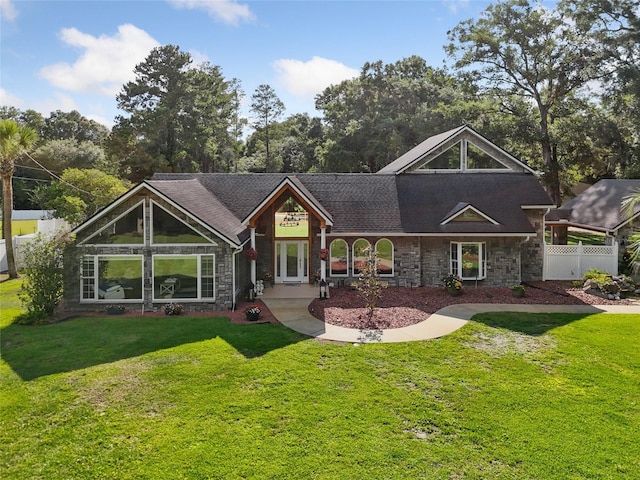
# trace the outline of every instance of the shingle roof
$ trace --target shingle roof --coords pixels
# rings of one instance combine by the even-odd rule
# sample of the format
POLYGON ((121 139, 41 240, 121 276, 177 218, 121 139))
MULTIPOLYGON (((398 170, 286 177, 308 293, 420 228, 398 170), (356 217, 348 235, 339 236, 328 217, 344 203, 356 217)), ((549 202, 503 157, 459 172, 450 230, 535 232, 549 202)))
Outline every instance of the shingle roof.
MULTIPOLYGON (((332 234, 384 233, 393 234, 445 234, 449 233, 528 234, 536 232, 520 207, 524 205, 550 205, 551 201, 535 176, 521 173, 506 174, 477 173, 473 174, 409 174, 397 176, 393 174, 296 174, 296 179, 323 207, 333 220, 332 234), (496 225, 486 222, 451 222, 446 225, 439 225, 443 218, 460 202, 468 203, 500 223, 496 225)), ((288 175, 284 174, 156 174, 150 183, 172 198, 175 194, 182 207, 193 212, 203 221, 211 222, 213 228, 220 231, 240 230, 239 223, 288 175), (192 181, 201 183, 201 189, 193 186, 192 181)))
MULTIPOLYGON (((605 231, 615 231, 630 219, 621 209, 621 205, 624 198, 640 191, 640 179, 606 179, 599 181, 564 205, 548 213, 546 218, 547 222, 556 222, 562 219, 566 220, 569 224, 579 225, 605 231)), ((634 217, 640 213, 640 204, 634 209, 634 217)))
POLYGON ((248 239, 248 229, 239 221, 237 217, 224 206, 213 193, 205 188, 200 181, 194 178, 186 178, 181 180, 161 181, 150 180, 146 183, 170 199, 203 223, 207 225, 234 244, 239 245, 248 239))
POLYGON ((450 233, 494 233, 498 234, 519 233, 523 234, 536 233, 521 207, 526 206, 552 205, 549 198, 536 177, 530 174, 511 173, 506 174, 476 173, 474 174, 407 174, 396 177, 403 231, 407 232, 443 234, 450 233), (439 224, 459 203, 467 203, 499 223, 495 225, 489 222, 450 222, 444 225, 439 224))

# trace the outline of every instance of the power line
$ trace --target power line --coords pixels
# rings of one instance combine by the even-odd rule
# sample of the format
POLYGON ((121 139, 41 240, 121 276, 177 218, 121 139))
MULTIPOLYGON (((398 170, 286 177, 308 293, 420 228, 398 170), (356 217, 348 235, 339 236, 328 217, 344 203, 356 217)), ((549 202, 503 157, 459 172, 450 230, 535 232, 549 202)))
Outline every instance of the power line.
POLYGON ((45 169, 37 167, 32 167, 21 164, 16 163, 15 165, 17 168, 21 168, 39 171, 43 171, 47 173, 49 173, 45 169))
POLYGON ((89 192, 78 187, 74 185, 63 179, 45 167, 36 160, 27 152, 26 156, 30 159, 43 170, 51 176, 56 179, 60 182, 63 183, 80 192, 91 196, 96 197, 111 199, 111 198, 103 195, 99 195, 89 192))
POLYGON ((46 179, 38 179, 26 177, 16 176, 14 174, 13 179, 17 179, 33 181, 38 182, 44 182, 48 183, 52 182, 52 180, 46 179))

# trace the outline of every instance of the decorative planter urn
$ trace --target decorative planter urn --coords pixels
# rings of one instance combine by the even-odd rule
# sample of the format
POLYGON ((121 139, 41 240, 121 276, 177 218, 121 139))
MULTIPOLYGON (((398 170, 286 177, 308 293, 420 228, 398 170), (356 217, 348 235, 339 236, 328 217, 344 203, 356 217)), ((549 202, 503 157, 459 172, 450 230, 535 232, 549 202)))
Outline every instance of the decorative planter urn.
POLYGON ((448 292, 450 296, 457 296, 461 295, 462 291, 462 289, 457 289, 453 287, 449 287, 451 288, 447 288, 447 292, 448 292))

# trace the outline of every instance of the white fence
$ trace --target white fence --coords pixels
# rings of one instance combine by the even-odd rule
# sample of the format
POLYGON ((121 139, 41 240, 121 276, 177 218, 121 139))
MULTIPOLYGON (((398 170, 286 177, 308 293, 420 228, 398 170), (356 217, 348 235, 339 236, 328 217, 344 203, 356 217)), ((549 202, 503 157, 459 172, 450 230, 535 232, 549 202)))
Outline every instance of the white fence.
MULTIPOLYGON (((68 228, 68 224, 65 220, 57 218, 52 219, 39 219, 37 222, 37 232, 46 233, 52 233, 62 228, 68 228)), ((14 255, 18 271, 23 265, 23 256, 21 250, 21 246, 36 237, 36 233, 23 235, 13 237, 14 255)), ((0 239, 0 272, 4 272, 8 271, 8 266, 5 239, 0 239)))
POLYGON ((618 275, 618 245, 617 243, 612 246, 592 245, 583 245, 581 242, 577 245, 545 245, 544 250, 544 259, 543 280, 574 280, 581 279, 586 271, 590 269, 597 269, 605 271, 613 275, 618 275))
MULTIPOLYGON (((29 234, 31 235, 13 236, 14 256, 16 262, 16 266, 18 270, 23 266, 23 262, 22 245, 30 241, 35 238, 36 234, 29 234)), ((8 271, 8 266, 6 248, 6 243, 5 239, 0 239, 0 272, 4 272, 8 271)))

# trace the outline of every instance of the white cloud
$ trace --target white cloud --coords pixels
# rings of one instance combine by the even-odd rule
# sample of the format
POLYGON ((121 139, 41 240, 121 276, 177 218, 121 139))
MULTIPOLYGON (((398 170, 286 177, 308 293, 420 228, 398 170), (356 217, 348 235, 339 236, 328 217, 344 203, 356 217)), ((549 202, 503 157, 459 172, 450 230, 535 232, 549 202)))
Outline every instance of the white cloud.
POLYGON ((44 100, 38 101, 37 106, 29 107, 41 113, 45 116, 47 116, 52 112, 58 110, 65 112, 76 110, 81 111, 76 101, 70 96, 64 93, 55 91, 51 97, 44 100))
POLYGON ((312 97, 321 92, 330 85, 339 83, 344 80, 353 78, 359 75, 359 70, 354 69, 336 61, 315 56, 310 61, 304 62, 299 60, 289 59, 281 59, 274 62, 273 66, 279 76, 278 80, 290 94, 301 97, 312 97))
POLYGON ((0 87, 0 105, 5 106, 12 106, 18 108, 22 108, 24 103, 20 98, 12 94, 4 89, 0 87))
POLYGON ((469 0, 443 0, 443 4, 448 7, 449 11, 454 15, 456 15, 462 10, 466 10, 470 3, 469 0))
POLYGON ((17 18, 18 12, 13 4, 10 0, 0 0, 0 16, 8 21, 13 21, 17 18))
POLYGON ((179 9, 194 9, 206 11, 209 15, 226 23, 231 25, 236 26, 241 22, 250 22, 256 18, 247 5, 238 3, 234 0, 169 0, 170 4, 179 9))
POLYGON ((61 30, 61 39, 68 45, 84 49, 84 53, 72 64, 63 62, 43 67, 40 71, 40 76, 58 88, 76 92, 89 92, 113 97, 121 88, 123 84, 134 79, 134 68, 138 63, 142 62, 153 48, 160 44, 144 31, 130 24, 118 26, 118 32, 113 36, 102 35, 98 37, 83 33, 73 27, 61 30))
POLYGON ((110 129, 114 126, 114 122, 113 120, 109 120, 106 118, 100 115, 94 114, 89 114, 85 117, 96 122, 110 129))
POLYGON ((196 50, 190 50, 189 53, 191 55, 192 61, 193 61, 192 66, 198 66, 204 63, 211 62, 210 58, 205 54, 196 50))

